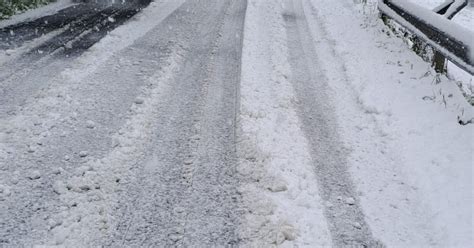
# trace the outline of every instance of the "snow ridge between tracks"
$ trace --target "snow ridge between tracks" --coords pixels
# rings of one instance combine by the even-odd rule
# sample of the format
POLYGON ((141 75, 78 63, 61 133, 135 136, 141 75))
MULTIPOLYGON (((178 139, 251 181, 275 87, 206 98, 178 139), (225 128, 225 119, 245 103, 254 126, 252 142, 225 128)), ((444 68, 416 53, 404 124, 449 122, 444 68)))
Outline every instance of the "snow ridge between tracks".
POLYGON ((276 4, 272 2, 258 1, 249 1, 246 18, 242 64, 240 134, 238 149, 240 160, 239 172, 248 180, 241 189, 245 203, 250 208, 245 220, 246 226, 242 231, 243 238, 253 246, 283 245, 294 246, 331 246, 331 240, 321 202, 307 142, 301 129, 301 124, 298 119, 295 104, 297 100, 292 85, 289 80, 291 72, 287 56, 288 51, 284 21, 282 17, 283 2, 276 4))

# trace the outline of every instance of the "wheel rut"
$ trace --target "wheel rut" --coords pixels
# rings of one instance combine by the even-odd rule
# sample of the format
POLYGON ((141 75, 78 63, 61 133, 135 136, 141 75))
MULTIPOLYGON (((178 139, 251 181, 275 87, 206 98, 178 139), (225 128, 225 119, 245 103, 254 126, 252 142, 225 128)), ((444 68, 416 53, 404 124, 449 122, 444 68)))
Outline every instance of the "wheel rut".
POLYGON ((364 214, 359 202, 355 187, 347 167, 347 152, 338 135, 338 128, 330 98, 328 80, 318 68, 318 58, 313 46, 313 42, 302 5, 301 0, 287 0, 287 10, 283 15, 286 25, 290 64, 292 72, 292 81, 298 100, 298 112, 302 127, 309 144, 320 191, 321 196, 324 201, 324 212, 328 222, 334 246, 339 247, 384 247, 381 243, 374 238, 365 218, 364 214))
POLYGON ((52 16, 41 18, 37 20, 0 29, 0 39, 11 31, 16 34, 14 30, 21 30, 13 39, 18 41, 30 39, 28 31, 32 32, 30 25, 36 25, 43 35, 47 32, 59 31, 58 34, 32 48, 17 58, 8 61, 1 65, 0 76, 0 95, 0 117, 12 114, 25 99, 38 90, 47 86, 43 84, 50 77, 51 71, 59 72, 64 67, 64 63, 70 63, 88 49, 103 38, 107 33, 121 25, 149 4, 150 0, 145 0, 135 3, 114 5, 106 7, 99 5, 80 4, 62 11, 52 16), (77 16, 71 13, 74 9, 80 13, 84 12, 83 16, 77 16), (28 84, 21 82, 38 82, 28 84), (65 18, 68 13, 72 17, 65 18))
POLYGON ((26 42, 42 36, 48 33, 84 19, 86 18, 95 12, 91 12, 91 9, 101 9, 105 7, 98 5, 93 6, 84 4, 79 4, 63 9, 52 15, 41 17, 37 19, 7 26, 0 29, 0 42, 1 40, 0 49, 4 50, 19 47, 26 42))
POLYGON ((174 72, 170 89, 157 112, 153 127, 155 131, 154 142, 146 152, 148 159, 139 162, 133 170, 134 179, 124 186, 121 198, 126 199, 128 203, 118 209, 114 215, 120 219, 107 245, 112 246, 226 246, 239 244, 238 228, 241 214, 239 211, 240 197, 237 192, 238 182, 236 175, 235 121, 238 109, 237 101, 240 78, 240 62, 246 1, 214 1, 204 6, 197 1, 188 1, 162 23, 163 33, 170 34, 161 38, 156 46, 177 47, 185 51, 178 70, 174 72), (169 27, 173 27, 172 32, 168 31, 169 27))

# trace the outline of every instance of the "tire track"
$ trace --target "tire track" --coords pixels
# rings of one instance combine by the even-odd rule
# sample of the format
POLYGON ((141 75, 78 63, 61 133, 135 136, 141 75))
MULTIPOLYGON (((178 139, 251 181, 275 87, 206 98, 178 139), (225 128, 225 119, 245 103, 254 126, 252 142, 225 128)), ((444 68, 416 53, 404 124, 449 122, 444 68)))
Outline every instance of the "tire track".
POLYGON ((61 48, 66 48, 68 45, 68 43, 79 37, 83 33, 94 28, 97 28, 104 24, 101 23, 105 21, 110 17, 111 18, 119 12, 120 8, 111 7, 107 7, 89 16, 71 24, 65 31, 56 36, 40 45, 35 47, 25 54, 29 59, 34 61, 48 54, 51 54, 61 48))
POLYGON ((97 10, 96 5, 91 5, 88 10, 93 13, 70 24, 66 30, 43 43, 33 48, 18 58, 4 63, 0 72, 0 96, 0 117, 7 115, 13 111, 33 92, 44 86, 40 84, 42 79, 50 76, 51 71, 57 71, 61 68, 63 63, 57 63, 60 61, 70 61, 81 54, 105 36, 110 31, 121 25, 131 17, 138 13, 142 8, 147 6, 151 2, 148 0, 144 0, 134 4, 123 4, 114 5, 97 10), (33 81, 29 79, 35 79, 39 83, 27 84, 20 83, 26 81, 33 81))
POLYGON ((325 201, 324 210, 329 226, 333 242, 336 247, 384 247, 381 243, 374 238, 365 218, 356 193, 355 187, 347 168, 347 156, 343 144, 338 136, 337 123, 332 113, 334 112, 328 94, 328 79, 318 69, 317 55, 312 44, 313 42, 302 5, 301 0, 287 0, 288 10, 282 15, 286 23, 290 62, 292 73, 292 80, 299 102, 299 117, 303 124, 302 128, 309 142, 314 165, 320 188, 321 197, 325 201))
POLYGON ((66 49, 58 56, 64 56, 68 57, 81 55, 83 52, 92 46, 106 35, 106 34, 124 23, 136 14, 143 8, 147 6, 151 2, 146 0, 146 4, 134 6, 129 5, 121 8, 116 12, 110 16, 113 21, 109 21, 107 16, 107 21, 104 19, 96 26, 97 28, 90 29, 88 32, 72 42, 71 41, 70 48, 66 47, 66 49))
MULTIPOLYGON (((97 9, 94 7, 90 6, 85 9, 81 9, 88 14, 71 22, 66 25, 52 25, 48 31, 51 32, 57 29, 65 28, 66 29, 57 35, 34 47, 33 47, 16 59, 11 60, 2 65, 3 70, 0 71, 0 82, 5 81, 12 76, 17 76, 21 74, 26 74, 31 71, 47 66, 51 62, 37 64, 40 60, 49 56, 53 52, 65 46, 67 42, 73 39, 88 29, 93 28, 94 24, 98 24, 104 17, 103 15, 113 10, 111 7, 103 9, 97 9)), ((39 25, 35 22, 27 23, 24 25, 39 25)), ((29 34, 27 33, 24 35, 28 38, 29 34)), ((33 29, 28 31, 34 33, 33 29)), ((56 15, 55 18, 59 18, 56 15)))
POLYGON ((188 1, 162 24, 163 36, 157 47, 168 47, 167 42, 175 41, 187 51, 179 70, 175 75, 170 92, 161 105, 167 108, 159 108, 154 126, 157 131, 151 149, 147 152, 149 160, 140 162, 134 170, 134 179, 123 187, 123 195, 118 199, 127 199, 128 203, 116 212, 113 219, 122 219, 117 224, 115 234, 111 238, 109 246, 225 246, 238 244, 239 238, 236 230, 239 224, 240 213, 236 210, 239 202, 235 169, 236 162, 235 147, 235 129, 236 99, 238 91, 242 42, 243 18, 245 14, 245 1, 216 1, 204 6, 197 1, 188 1), (173 32, 168 36, 168 26, 173 26, 173 32))
MULTIPOLYGON (((9 62, 2 66, 9 69, 4 70, 5 73, 0 74, 0 81, 4 81, 7 77, 27 68, 31 69, 31 65, 41 59, 53 54, 56 58, 55 59, 72 56, 78 56, 101 39, 109 32, 122 24, 149 4, 151 0, 145 0, 135 4, 128 3, 126 4, 117 4, 109 6, 81 4, 77 9, 78 13, 85 12, 80 18, 65 17, 63 13, 47 18, 57 20, 50 26, 48 20, 42 20, 25 23, 20 26, 26 25, 28 29, 22 31, 23 35, 15 35, 20 40, 26 37, 25 39, 31 38, 30 35, 39 32, 31 30, 38 28, 43 29, 40 36, 58 29, 65 28, 65 30, 52 38, 32 48, 18 59, 9 62), (46 22, 48 29, 44 30, 42 27, 41 21, 46 22), (62 17, 66 19, 62 22, 58 23, 62 17), (70 18, 74 20, 69 22, 70 18)), ((15 29, 6 27, 3 34, 9 32, 15 29)), ((0 39, 2 34, 0 29, 0 39)), ((41 65, 46 66, 47 64, 41 65)))
POLYGON ((93 14, 94 12, 91 13, 91 9, 100 9, 105 7, 98 5, 79 4, 63 9, 52 15, 41 17, 37 19, 16 24, 1 28, 0 29, 0 42, 1 40, 0 49, 5 49, 3 50, 19 47, 26 42, 42 36, 48 33, 62 28, 73 23, 84 19, 93 14))

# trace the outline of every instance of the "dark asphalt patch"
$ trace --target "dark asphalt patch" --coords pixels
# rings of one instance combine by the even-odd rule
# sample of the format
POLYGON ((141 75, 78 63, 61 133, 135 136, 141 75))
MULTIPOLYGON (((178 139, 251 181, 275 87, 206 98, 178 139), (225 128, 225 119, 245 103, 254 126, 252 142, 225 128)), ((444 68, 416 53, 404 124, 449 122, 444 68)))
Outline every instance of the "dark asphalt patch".
MULTIPOLYGON (((61 11, 52 16, 43 17, 33 21, 29 21, 17 24, 0 29, 0 38, 11 30, 16 34, 16 38, 11 38, 10 41, 14 39, 20 43, 25 41, 36 35, 34 30, 52 31, 63 28, 62 32, 23 53, 19 56, 8 61, 2 65, 2 70, 0 70, 0 83, 11 77, 20 77, 27 76, 27 71, 42 69, 56 60, 77 57, 101 39, 111 31, 125 22, 149 4, 151 0, 141 0, 124 4, 105 5, 89 4, 78 4, 75 9, 83 16, 73 16, 77 13, 70 8, 62 12, 61 11), (66 17, 68 13, 71 14, 71 18, 66 17), (45 20, 53 21, 46 24, 45 20)), ((0 39, 0 51, 2 45, 7 46, 0 39)))
POLYGON ((66 57, 79 55, 101 39, 109 32, 121 25, 149 4, 151 0, 142 0, 119 4, 108 5, 88 4, 80 4, 64 9, 53 15, 42 17, 35 20, 25 22, 5 27, 0 29, 0 49, 6 50, 21 46, 26 42, 42 36, 46 34, 57 30, 66 29, 62 32, 27 52, 22 57, 28 57, 30 62, 38 60, 46 55, 54 53, 56 57, 66 57))
POLYGON ((63 55, 68 56, 77 56, 89 48, 101 39, 111 31, 124 23, 129 19, 139 12, 142 8, 131 8, 127 7, 119 10, 114 13, 103 20, 86 34, 82 36, 79 40, 74 41, 69 48, 66 46, 63 55), (113 19, 109 20, 109 17, 113 19))
POLYGON ((100 25, 100 22, 114 14, 117 10, 111 8, 107 8, 96 12, 84 18, 72 23, 65 31, 50 39, 38 46, 29 51, 27 55, 49 54, 61 48, 66 46, 68 42, 72 41, 82 33, 90 29, 92 29, 96 26, 100 25))
MULTIPOLYGON (((37 19, 16 24, 2 28, 0 28, 0 49, 12 49, 20 46, 24 44, 24 42, 32 40, 53 31, 64 27, 69 24, 86 17, 91 14, 91 5, 79 4, 64 9, 57 12, 56 14, 42 17, 37 19)), ((98 9, 101 6, 97 6, 98 9)))

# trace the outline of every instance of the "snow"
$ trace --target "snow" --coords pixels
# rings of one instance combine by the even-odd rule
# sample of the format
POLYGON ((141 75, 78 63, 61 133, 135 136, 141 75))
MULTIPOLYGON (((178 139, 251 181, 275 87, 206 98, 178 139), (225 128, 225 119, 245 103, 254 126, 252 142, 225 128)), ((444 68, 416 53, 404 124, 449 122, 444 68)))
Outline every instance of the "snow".
POLYGON ((3 199, 11 195, 11 191, 9 187, 5 185, 0 185, 0 201, 3 201, 3 199))
POLYGON ((134 102, 136 103, 134 104, 143 104, 144 102, 145 101, 141 98, 137 98, 137 100, 136 98, 134 102))
POLYGON ((448 1, 452 1, 450 0, 409 0, 409 1, 414 3, 418 5, 428 9, 435 10, 435 9, 443 4, 448 1))
MULTIPOLYGON (((473 242, 473 186, 472 181, 473 125, 459 125, 458 120, 466 122, 474 118, 473 107, 467 103, 458 86, 472 85, 472 77, 464 77, 454 68, 449 68, 455 80, 435 73, 430 65, 417 56, 397 37, 388 36, 375 8, 350 1, 318 0, 302 1, 307 20, 322 74, 321 80, 327 80, 337 117, 337 130, 349 151, 348 164, 358 197, 339 196, 337 201, 352 206, 361 204, 374 237, 389 247, 470 247, 473 242)), ((239 155, 238 172, 243 179, 239 192, 249 210, 239 230, 247 246, 328 247, 334 243, 324 211, 331 203, 322 201, 314 166, 309 142, 302 129, 302 122, 297 113, 298 99, 291 81, 288 40, 284 18, 286 0, 269 1, 249 0, 246 15, 239 104, 240 108, 237 151, 239 155)), ((98 236, 108 234, 117 221, 109 214, 123 202, 116 193, 133 166, 147 156, 144 152, 154 140, 153 123, 157 117, 157 109, 163 106, 163 99, 168 96, 170 87, 176 83, 174 77, 176 70, 182 69, 182 58, 187 49, 176 45, 163 61, 164 66, 149 76, 140 75, 145 82, 138 90, 138 97, 132 100, 119 130, 109 133, 112 140, 102 157, 94 157, 94 150, 87 146, 64 155, 64 168, 73 160, 80 160, 80 166, 67 171, 59 167, 46 173, 32 166, 25 171, 9 171, 0 180, 0 202, 19 193, 15 185, 24 183, 40 185, 47 180, 52 180, 51 191, 59 200, 59 212, 51 213, 45 222, 51 235, 45 244, 63 246, 86 246, 98 236)), ((71 122, 91 133, 104 127, 92 116, 73 122, 89 99, 79 99, 78 89, 92 83, 87 80, 106 68, 139 66, 141 61, 119 53, 147 34, 185 1, 154 1, 130 21, 116 29, 53 78, 52 83, 24 104, 18 114, 0 120, 0 158, 3 162, 13 154, 42 153, 43 142, 54 131, 65 137, 74 130, 57 130, 57 124, 71 122), (15 141, 22 147, 10 147, 7 141, 23 138, 27 140, 15 141)), ((57 6, 49 5, 50 11, 45 7, 12 18, 11 23, 57 11, 57 6)), ((473 17, 461 14, 455 22, 471 23, 473 17)), ((443 1, 427 0, 430 10, 443 1)), ((146 166, 153 167, 160 158, 153 156, 146 166)), ((353 221, 353 229, 363 229, 365 224, 353 221)), ((182 162, 192 166, 196 161, 191 157, 182 162)), ((169 236, 173 240, 183 239, 183 234, 169 236)), ((185 208, 176 208, 177 213, 185 212, 185 208)), ((12 57, 21 50, 9 51, 12 57)))
MULTIPOLYGON (((87 167, 78 167, 74 173, 70 174, 59 173, 68 180, 55 180, 45 176, 45 180, 53 180, 54 184, 53 191, 60 196, 59 204, 62 210, 58 213, 51 213, 54 223, 51 227, 51 235, 44 238, 46 244, 51 245, 86 246, 87 242, 101 234, 92 230, 100 230, 95 225, 107 226, 104 206, 116 202, 113 200, 105 201, 98 190, 105 192, 109 189, 113 192, 120 172, 129 171, 129 166, 135 163, 136 156, 130 156, 129 153, 135 153, 138 157, 140 145, 150 140, 141 135, 146 132, 143 127, 148 126, 150 111, 156 110, 156 105, 160 100, 163 87, 151 91, 158 83, 162 84, 168 76, 165 69, 164 75, 154 75, 158 78, 148 78, 149 82, 145 88, 141 91, 144 95, 140 105, 131 106, 131 118, 124 128, 116 134, 109 134, 114 136, 114 148, 111 154, 100 160, 93 157, 91 150, 78 150, 73 153, 64 155, 64 163, 67 164, 69 160, 79 160, 87 167), (83 221, 78 224, 78 219, 83 221)), ((4 162, 11 154, 15 147, 9 147, 9 141, 21 138, 24 132, 30 132, 25 141, 33 144, 40 139, 47 140, 51 132, 62 133, 60 137, 66 137, 71 130, 57 130, 56 126, 61 123, 66 123, 76 120, 78 113, 75 104, 79 104, 77 90, 85 85, 82 80, 94 74, 100 65, 105 66, 113 55, 131 45, 136 40, 142 37, 182 4, 184 1, 156 1, 126 24, 116 29, 71 64, 65 69, 52 76, 50 86, 42 89, 41 97, 35 97, 33 101, 25 103, 19 115, 14 115, 10 118, 0 119, 0 157, 4 162)), ((24 177, 32 181, 42 181, 43 175, 37 180, 39 171, 32 168, 24 177)), ((93 119, 77 123, 89 130, 98 128, 97 123, 93 119)), ((171 57, 170 68, 177 64, 175 57, 171 57)), ((34 147, 34 151, 41 153, 41 149, 31 146, 22 148, 26 150, 34 147)), ((91 99, 81 99, 83 104, 91 99)), ((75 126, 73 131, 80 127, 75 126)))
POLYGON ((116 144, 112 150, 101 159, 90 159, 85 165, 78 168, 75 174, 71 176, 65 184, 60 181, 56 182, 55 190, 61 194, 61 201, 67 204, 74 202, 80 203, 76 207, 67 209, 57 216, 64 224, 59 224, 52 230, 54 235, 54 243, 69 246, 86 245, 91 240, 98 235, 94 230, 101 230, 106 231, 113 220, 109 219, 107 213, 115 204, 119 204, 120 199, 115 198, 117 182, 135 165, 136 161, 142 159, 143 155, 141 151, 151 141, 149 137, 152 131, 150 124, 154 112, 167 90, 172 80, 172 73, 180 62, 179 48, 169 59, 168 66, 151 77, 146 79, 148 83, 141 91, 146 98, 140 105, 131 107, 131 115, 127 117, 125 125, 116 133, 112 134, 116 144), (82 218, 81 224, 74 224, 76 218, 82 218), (64 187, 71 189, 64 191, 64 187), (91 194, 96 195, 91 199, 91 194), (91 189, 95 189, 94 194, 91 189))
MULTIPOLYGON (((474 76, 466 72, 450 62, 448 64, 448 75, 455 80, 456 80, 462 91, 469 97, 474 98, 474 76)), ((465 8, 460 11, 457 15, 455 15, 452 21, 468 29, 472 32, 474 32, 474 5, 468 4, 465 8)), ((471 40, 471 45, 473 42, 471 40)))
POLYGON ((323 208, 316 181, 307 142, 300 127, 294 104, 296 100, 291 83, 288 79, 290 72, 287 54, 285 25, 282 17, 284 1, 266 1, 250 0, 247 7, 242 65, 240 120, 242 140, 238 143, 242 158, 239 171, 247 178, 251 178, 250 183, 243 186, 242 193, 253 212, 247 216, 245 221, 248 226, 243 232, 244 237, 250 236, 252 241, 250 246, 268 246, 273 243, 284 247, 305 246, 331 246, 331 239, 323 212, 323 208))
POLYGON ((90 154, 86 151, 80 151, 79 153, 79 157, 83 158, 88 156, 90 154))
POLYGON ((327 0, 313 0, 306 4, 306 17, 313 20, 312 33, 317 51, 323 61, 324 68, 333 88, 341 131, 348 147, 352 149, 350 160, 351 172, 356 182, 367 219, 375 236, 389 247, 469 247, 472 242, 472 139, 473 125, 462 126, 457 123, 458 118, 469 120, 473 117, 472 107, 466 101, 454 82, 443 76, 437 76, 427 63, 423 61, 407 48, 398 37, 389 37, 383 32, 385 28, 377 16, 377 11, 366 6, 327 0), (329 14, 338 11, 338 16, 329 14))
POLYGON ((27 175, 28 179, 33 180, 35 180, 41 178, 41 173, 37 170, 33 170, 33 172, 32 170, 28 176, 27 175))
POLYGON ((468 29, 472 32, 474 32, 474 6, 468 5, 463 9, 456 15, 453 17, 452 21, 468 29))
POLYGON ((95 127, 95 122, 91 120, 87 120, 89 121, 86 121, 86 127, 92 129, 95 127))

